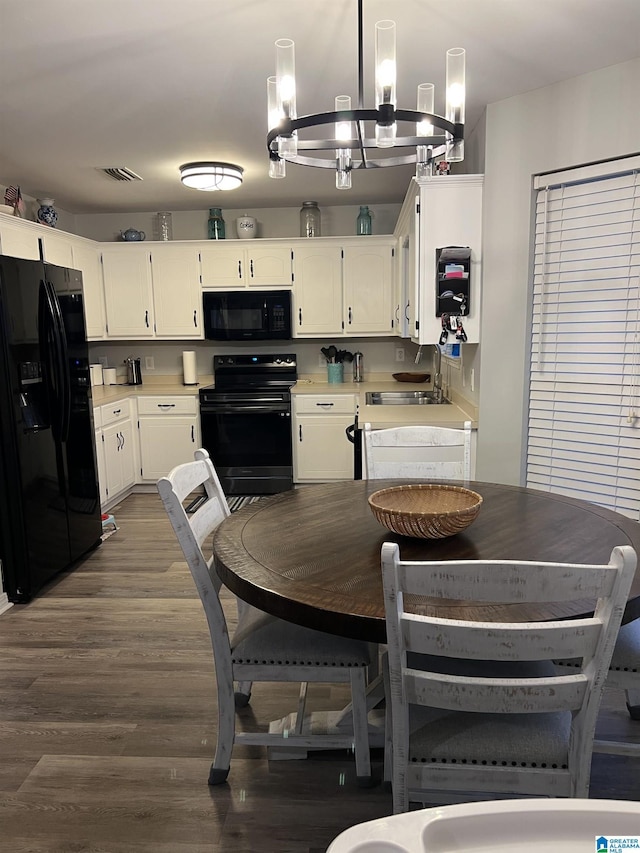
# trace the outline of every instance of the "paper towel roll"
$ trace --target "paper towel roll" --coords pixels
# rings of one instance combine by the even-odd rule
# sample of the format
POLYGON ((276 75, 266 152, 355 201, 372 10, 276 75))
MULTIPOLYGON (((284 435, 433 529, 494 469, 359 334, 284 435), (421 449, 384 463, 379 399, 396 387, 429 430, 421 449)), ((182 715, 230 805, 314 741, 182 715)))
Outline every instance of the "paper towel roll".
POLYGON ((195 351, 183 351, 182 355, 183 365, 183 385, 197 385, 197 374, 196 355, 195 351))
POLYGON ((117 384, 117 373, 116 368, 103 368, 103 380, 105 385, 113 385, 117 384))

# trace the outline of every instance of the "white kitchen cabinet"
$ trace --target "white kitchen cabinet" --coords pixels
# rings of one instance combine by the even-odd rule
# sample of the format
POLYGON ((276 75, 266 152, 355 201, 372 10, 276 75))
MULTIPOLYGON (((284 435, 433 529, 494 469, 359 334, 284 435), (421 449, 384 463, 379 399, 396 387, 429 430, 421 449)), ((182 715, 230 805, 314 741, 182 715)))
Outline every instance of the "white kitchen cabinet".
POLYGON ((176 465, 193 460, 194 451, 200 446, 200 434, 197 398, 189 396, 166 395, 160 396, 138 397, 138 405, 142 480, 155 482, 161 477, 166 475, 176 465))
POLYGON ((365 237, 355 241, 338 238, 329 241, 307 241, 294 246, 294 307, 293 328, 295 337, 389 335, 393 333, 393 272, 392 261, 394 242, 392 238, 365 237))
POLYGON ((159 338, 203 338, 202 323, 202 300, 199 276, 199 258, 197 249, 193 245, 156 244, 151 247, 152 282, 155 325, 155 335, 159 338))
POLYGON ((95 442, 96 458, 101 508, 105 506, 108 500, 107 489, 107 474, 105 458, 105 452, 103 440, 102 426, 101 407, 94 407, 93 414, 94 420, 95 442))
POLYGON ((103 247, 101 256, 103 271, 108 338, 146 339, 154 337, 153 291, 152 286, 150 254, 149 249, 138 245, 124 244, 110 247, 103 247))
POLYGON ((294 337, 315 337, 326 334, 335 335, 343 335, 342 259, 342 250, 340 245, 324 245, 310 240, 306 245, 294 248, 294 289, 293 293, 294 313, 292 324, 294 337))
POLYGON ((203 288, 225 288, 252 287, 273 289, 279 287, 292 287, 292 254, 290 245, 271 244, 261 241, 251 241, 247 246, 247 241, 223 242, 214 241, 199 248, 201 284, 203 288))
MULTIPOLYGON (((437 176, 420 179, 413 178, 408 192, 413 195, 418 187, 419 211, 419 301, 417 323, 411 333, 414 341, 419 344, 438 343, 442 329, 441 317, 437 316, 438 305, 436 281, 437 271, 436 252, 445 247, 469 247, 471 251, 469 285, 469 307, 462 320, 468 343, 478 343, 480 326, 482 223, 482 205, 483 175, 461 175, 457 176, 437 176)), ((456 332, 449 332, 447 343, 456 343, 456 332)))
MULTIPOLYGON (((112 503, 116 497, 134 485, 136 478, 136 446, 137 436, 131 417, 131 401, 127 398, 101 407, 100 417, 102 424, 100 439, 103 447, 103 475, 100 479, 101 495, 104 494, 106 503, 112 503)), ((97 463, 100 467, 99 453, 97 463)))
POLYGON ((354 474, 353 455, 353 446, 347 439, 346 428, 354 422, 356 402, 356 396, 352 394, 293 395, 293 448, 294 482, 298 483, 353 479, 354 474))
POLYGON ((419 264, 419 190, 412 182, 399 216, 394 232, 396 242, 394 262, 394 332, 396 336, 404 338, 413 337, 416 331, 415 323, 418 317, 419 295, 419 282, 418 278, 419 264))
POLYGON ((355 244, 343 243, 344 319, 344 330, 346 335, 393 335, 393 271, 392 262, 394 249, 393 242, 375 243, 368 237, 363 237, 355 244))
POLYGON ((16 217, 0 214, 0 254, 12 257, 35 260, 40 260, 40 249, 39 238, 41 234, 41 227, 16 217))
POLYGON ((100 251, 97 245, 91 241, 82 239, 73 240, 72 249, 73 260, 72 267, 82 273, 82 286, 87 338, 91 340, 103 339, 106 334, 106 324, 104 300, 104 291, 100 258, 100 251))
POLYGON ((72 237, 64 232, 57 232, 50 228, 43 228, 43 233, 41 237, 43 249, 43 259, 47 262, 62 267, 69 268, 73 268, 73 258, 72 237))

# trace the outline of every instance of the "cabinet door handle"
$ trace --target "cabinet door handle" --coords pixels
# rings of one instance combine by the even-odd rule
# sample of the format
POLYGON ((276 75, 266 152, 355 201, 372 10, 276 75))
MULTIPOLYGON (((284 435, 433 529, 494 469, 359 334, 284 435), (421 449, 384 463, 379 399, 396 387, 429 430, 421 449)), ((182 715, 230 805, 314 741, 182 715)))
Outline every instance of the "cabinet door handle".
POLYGON ((352 322, 352 311, 351 306, 349 306, 348 317, 348 323, 351 324, 352 322))
POLYGON ((197 327, 197 309, 195 309, 193 313, 193 317, 194 327, 198 328, 197 327))
POLYGON ((165 409, 167 409, 174 408, 176 404, 157 404, 158 408, 165 409))
POLYGON ((253 259, 251 259, 250 264, 250 275, 252 279, 254 276, 254 268, 253 259))
POLYGON ((121 411, 121 409, 116 409, 118 410, 113 410, 112 413, 115 417, 116 416, 120 415, 121 411))
POLYGON ((120 433, 122 442, 121 447, 121 449, 123 449, 125 444, 125 438, 124 434, 120 433))
POLYGON ((330 408, 334 406, 334 402, 318 402, 317 401, 316 406, 327 408, 330 408))
POLYGON ((195 429, 193 424, 191 427, 191 439, 192 443, 195 443, 195 429))
POLYGON ((147 309, 145 312, 145 324, 148 329, 149 327, 149 313, 147 309))
POLYGON ((408 323, 409 319, 408 312, 410 304, 410 302, 407 302, 405 309, 405 318, 407 321, 408 323))
POLYGON ((302 323, 302 310, 300 306, 299 311, 299 324, 301 327, 302 323))
POLYGON ((399 303, 395 310, 395 319, 399 324, 399 316, 400 306, 399 303))
POLYGON ((117 446, 117 451, 119 452, 122 448, 122 435, 120 432, 116 433, 118 443, 117 446))
POLYGON ((240 280, 242 277, 242 262, 240 259, 238 262, 238 276, 240 280))
POLYGON ((299 440, 301 443, 302 439, 302 424, 300 424, 299 427, 299 440))

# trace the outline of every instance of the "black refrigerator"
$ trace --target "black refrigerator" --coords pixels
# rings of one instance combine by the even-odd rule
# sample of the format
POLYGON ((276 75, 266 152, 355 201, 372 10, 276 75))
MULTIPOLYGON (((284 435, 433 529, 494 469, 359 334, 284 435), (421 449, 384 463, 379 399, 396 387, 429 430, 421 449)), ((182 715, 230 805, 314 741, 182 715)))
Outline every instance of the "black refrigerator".
POLYGON ((39 262, 0 256, 0 556, 4 589, 11 602, 27 603, 47 582, 101 542, 102 526, 95 449, 88 348, 84 317, 81 272, 39 262))

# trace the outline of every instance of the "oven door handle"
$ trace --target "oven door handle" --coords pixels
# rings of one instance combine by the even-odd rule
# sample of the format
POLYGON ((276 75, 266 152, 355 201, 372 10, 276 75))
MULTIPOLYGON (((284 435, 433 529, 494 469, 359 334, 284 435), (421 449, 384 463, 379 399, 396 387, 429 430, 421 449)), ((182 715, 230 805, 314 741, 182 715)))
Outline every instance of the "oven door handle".
POLYGON ((214 407, 206 406, 201 406, 201 414, 219 414, 242 413, 248 412, 255 413, 273 413, 284 412, 289 414, 289 406, 285 404, 277 406, 272 405, 248 404, 244 405, 232 404, 219 404, 214 407))

